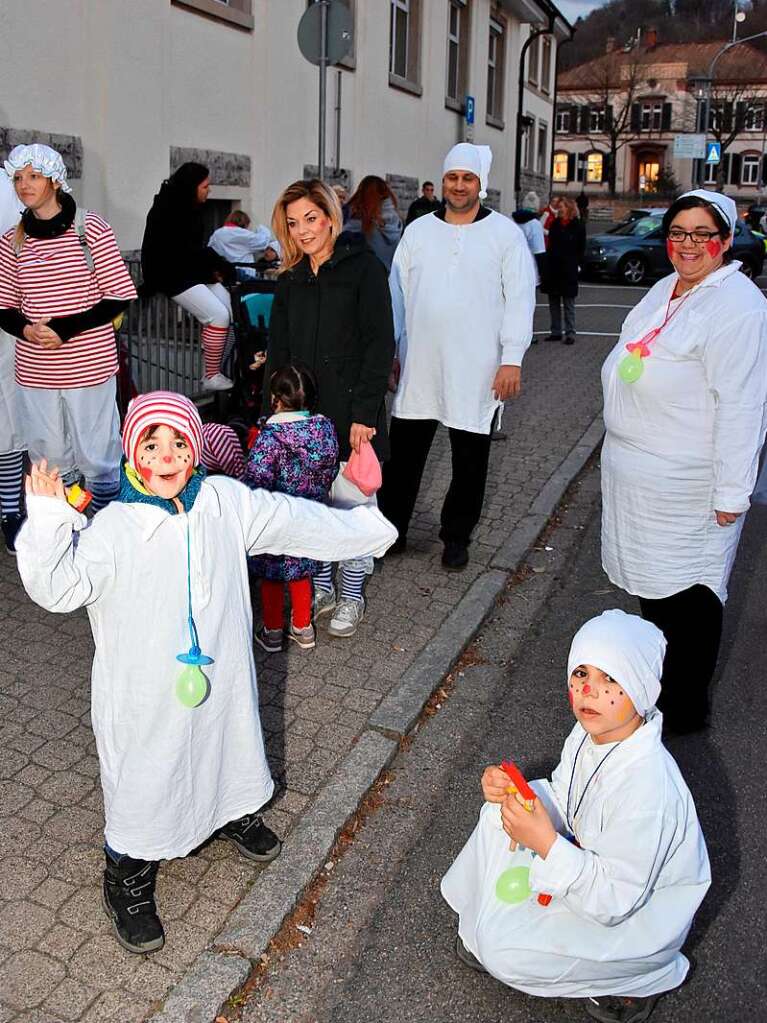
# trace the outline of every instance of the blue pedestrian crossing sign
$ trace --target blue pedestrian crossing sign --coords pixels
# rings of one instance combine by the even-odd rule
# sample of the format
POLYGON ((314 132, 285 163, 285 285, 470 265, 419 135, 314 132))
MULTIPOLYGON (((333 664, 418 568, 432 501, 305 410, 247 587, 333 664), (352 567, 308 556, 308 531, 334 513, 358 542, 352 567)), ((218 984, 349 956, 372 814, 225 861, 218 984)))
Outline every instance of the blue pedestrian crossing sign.
POLYGON ((717 142, 708 142, 706 145, 706 155, 705 162, 708 164, 718 164, 721 160, 721 143, 717 142))

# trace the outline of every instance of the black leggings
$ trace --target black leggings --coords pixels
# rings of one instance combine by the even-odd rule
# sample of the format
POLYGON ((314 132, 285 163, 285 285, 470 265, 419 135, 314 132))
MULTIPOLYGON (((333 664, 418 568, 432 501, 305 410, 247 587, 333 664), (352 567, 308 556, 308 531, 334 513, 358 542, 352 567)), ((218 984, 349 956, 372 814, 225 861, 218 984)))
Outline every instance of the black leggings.
POLYGON ((665 598, 657 599, 639 598, 642 616, 660 628, 668 642, 661 681, 662 691, 657 705, 664 715, 664 724, 674 731, 682 733, 697 730, 706 725, 709 709, 709 688, 716 665, 722 632, 723 604, 709 587, 699 584, 665 598))

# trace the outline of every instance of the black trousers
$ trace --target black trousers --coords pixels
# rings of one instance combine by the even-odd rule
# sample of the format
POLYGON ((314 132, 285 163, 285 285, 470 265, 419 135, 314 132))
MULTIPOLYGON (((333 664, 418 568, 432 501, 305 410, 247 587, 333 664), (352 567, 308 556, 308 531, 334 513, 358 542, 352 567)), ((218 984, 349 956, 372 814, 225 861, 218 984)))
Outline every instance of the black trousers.
POLYGON ((660 628, 668 642, 661 683, 662 689, 658 705, 664 716, 664 724, 674 731, 682 733, 699 729, 705 725, 709 710, 709 688, 715 669, 721 640, 723 609, 721 601, 708 586, 697 585, 662 599, 639 598, 642 616, 660 628))
MULTIPOLYGON (((408 420, 392 417, 389 434, 391 454, 383 469, 383 483, 378 500, 382 512, 397 528, 401 537, 406 537, 430 448, 439 424, 434 420, 408 420)), ((442 507, 440 538, 443 542, 457 542, 468 546, 472 532, 480 519, 486 484, 491 440, 489 431, 487 435, 449 428, 452 465, 452 479, 442 507)))

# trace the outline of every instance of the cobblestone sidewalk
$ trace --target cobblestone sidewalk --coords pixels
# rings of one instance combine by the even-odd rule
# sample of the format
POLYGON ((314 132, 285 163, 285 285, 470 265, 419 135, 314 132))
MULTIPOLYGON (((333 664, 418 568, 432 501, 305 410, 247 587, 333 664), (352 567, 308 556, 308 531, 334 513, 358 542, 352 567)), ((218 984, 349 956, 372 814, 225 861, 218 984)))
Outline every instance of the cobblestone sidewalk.
MULTIPOLYGON (((89 721, 88 683, 92 646, 86 615, 53 616, 35 607, 22 591, 12 558, 0 555, 0 986, 0 1023, 139 1023, 154 1011, 198 954, 208 946, 255 879, 258 869, 238 856, 230 844, 215 840, 194 855, 162 865, 157 898, 168 935, 164 950, 145 958, 124 952, 114 940, 100 905, 102 806, 96 754, 89 721)), ((508 406, 503 425, 508 439, 494 443, 484 517, 476 533, 467 571, 448 575, 440 568, 439 512, 449 476, 450 460, 445 431, 440 431, 428 465, 405 556, 385 563, 369 582, 367 617, 352 640, 333 640, 321 626, 316 649, 267 656, 257 651, 262 717, 272 767, 281 789, 266 818, 285 837, 363 730, 370 715, 397 682, 492 559, 564 457, 577 442, 601 407, 599 367, 613 339, 583 336, 574 347, 540 343, 527 354, 522 398, 508 406)))

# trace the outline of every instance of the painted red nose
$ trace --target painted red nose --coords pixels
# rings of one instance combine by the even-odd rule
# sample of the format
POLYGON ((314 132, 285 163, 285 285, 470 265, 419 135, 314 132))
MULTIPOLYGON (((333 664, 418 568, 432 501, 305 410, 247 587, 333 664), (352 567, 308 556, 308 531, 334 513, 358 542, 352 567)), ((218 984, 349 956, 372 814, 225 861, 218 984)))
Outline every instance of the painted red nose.
POLYGON ((582 691, 584 695, 589 695, 591 691, 591 686, 587 683, 585 683, 582 688, 582 691))
POLYGON ((167 464, 171 463, 172 461, 172 456, 168 455, 164 455, 166 456, 163 456, 163 461, 167 464))

